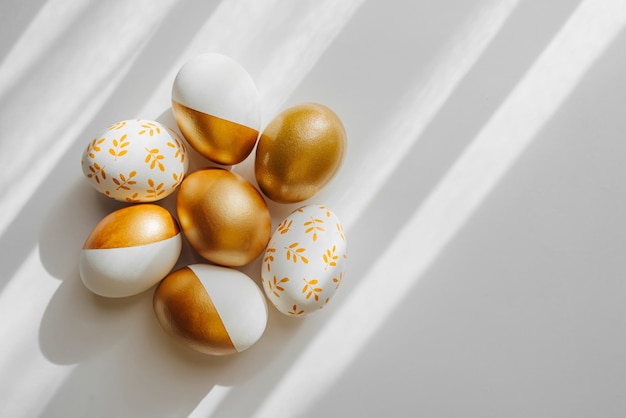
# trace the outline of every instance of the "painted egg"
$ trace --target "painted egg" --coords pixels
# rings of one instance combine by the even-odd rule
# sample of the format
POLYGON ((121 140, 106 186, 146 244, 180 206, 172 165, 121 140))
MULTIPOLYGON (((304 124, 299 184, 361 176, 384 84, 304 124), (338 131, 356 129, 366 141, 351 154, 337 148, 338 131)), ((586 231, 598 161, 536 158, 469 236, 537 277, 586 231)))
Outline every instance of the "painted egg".
POLYGON ((173 130, 157 122, 138 119, 121 121, 109 127, 99 134, 87 146, 81 159, 82 171, 92 186, 100 192, 116 200, 130 202, 151 202, 159 200, 171 194, 184 178, 188 165, 187 153, 184 143, 173 130))
POLYGON ((227 266, 242 266, 252 261, 262 253, 270 238, 271 232, 271 218, 269 210, 261 194, 242 176, 221 168, 210 168, 194 172, 185 178, 178 193, 176 205, 179 221, 184 234, 193 249, 206 259, 216 264, 227 266))
POLYGON ((262 283, 266 296, 277 309, 284 314, 294 316, 305 316, 315 312, 324 307, 335 294, 343 280, 347 255, 346 238, 341 224, 335 214, 324 206, 310 205, 297 209, 282 221, 274 232, 265 252, 262 263, 262 283))
POLYGON ((265 330, 268 318, 267 304, 262 292, 252 279, 238 270, 207 264, 194 264, 171 273, 160 283, 154 294, 153 305, 156 318, 164 330, 178 341, 191 348, 203 353, 215 355, 228 355, 246 350, 260 339, 265 330))
POLYGON ((233 165, 243 161, 250 153, 254 147, 258 138, 261 119, 260 97, 254 81, 244 68, 230 57, 214 53, 205 53, 192 58, 181 67, 174 81, 172 91, 172 110, 179 128, 189 144, 203 156, 218 164, 233 165))
POLYGON ((113 212, 101 220, 88 236, 81 252, 79 269, 81 278, 86 287, 94 293, 107 297, 125 297, 140 293, 150 288, 169 273, 176 263, 180 255, 182 246, 182 238, 177 222, 167 210, 154 204, 140 204, 123 208, 113 212))
POLYGON ((271 200, 282 203, 293 203, 302 201, 313 197, 335 176, 343 160, 347 145, 347 137, 343 124, 337 115, 327 107, 319 104, 307 103, 288 108, 272 119, 262 133, 257 146, 255 162, 255 176, 261 190, 271 200))

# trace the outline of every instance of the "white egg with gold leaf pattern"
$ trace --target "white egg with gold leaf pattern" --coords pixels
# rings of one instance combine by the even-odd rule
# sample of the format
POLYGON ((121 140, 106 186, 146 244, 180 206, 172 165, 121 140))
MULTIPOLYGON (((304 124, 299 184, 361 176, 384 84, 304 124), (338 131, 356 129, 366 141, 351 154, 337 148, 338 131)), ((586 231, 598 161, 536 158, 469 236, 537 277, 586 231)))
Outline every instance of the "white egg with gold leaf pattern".
POLYGON ((306 205, 294 211, 282 221, 274 232, 265 251, 262 263, 262 285, 268 299, 281 313, 292 316, 305 316, 318 311, 330 301, 340 286, 344 277, 347 255, 346 237, 338 217, 328 207, 317 205, 306 205))
POLYGON ((155 121, 137 119, 118 122, 107 128, 92 139, 84 150, 81 162, 82 170, 89 183, 98 191, 115 200, 129 202, 153 202, 164 198, 172 193, 182 181, 187 171, 188 165, 187 151, 184 143, 173 130, 155 121))

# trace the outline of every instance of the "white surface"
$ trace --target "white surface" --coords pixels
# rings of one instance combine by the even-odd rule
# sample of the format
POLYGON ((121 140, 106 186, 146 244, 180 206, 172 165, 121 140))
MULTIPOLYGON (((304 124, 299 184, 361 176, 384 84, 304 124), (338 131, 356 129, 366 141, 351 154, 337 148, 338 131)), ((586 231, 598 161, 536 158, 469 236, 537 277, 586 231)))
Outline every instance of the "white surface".
MULTIPOLYGON (((0 324, 0 416, 141 416, 288 417, 292 416, 565 417, 623 417, 626 413, 626 222, 626 140, 626 1, 445 0, 438 2, 331 0, 194 1, 188 0, 81 2, 12 0, 0 3, 0 324), (285 106, 313 100, 331 107, 344 121, 350 142, 346 160, 337 178, 312 201, 328 205, 342 220, 349 244, 348 272, 336 297, 323 311, 300 322, 271 309, 266 334, 253 348, 229 358, 210 358, 181 349, 160 330, 151 309, 151 291, 124 300, 105 300, 86 291, 78 276, 79 249, 96 222, 124 204, 100 196, 83 180, 79 160, 87 140, 111 123, 138 117, 172 123, 169 100, 173 78, 186 59, 206 50, 230 55, 249 71, 261 93, 263 124, 285 106)), ((270 204, 275 223, 295 207, 270 204)), ((201 261, 185 245, 179 265, 201 261)), ((251 158, 233 169, 251 179, 251 158)), ((242 269, 259 281, 259 260, 242 269)), ((173 210, 173 195, 162 203, 173 210)), ((205 164, 196 154, 194 167, 205 164)))

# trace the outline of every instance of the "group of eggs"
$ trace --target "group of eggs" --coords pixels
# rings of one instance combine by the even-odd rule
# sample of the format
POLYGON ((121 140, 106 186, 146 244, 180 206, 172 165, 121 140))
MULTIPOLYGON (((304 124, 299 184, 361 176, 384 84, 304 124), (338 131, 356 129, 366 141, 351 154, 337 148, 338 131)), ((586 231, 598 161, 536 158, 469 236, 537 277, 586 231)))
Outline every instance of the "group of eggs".
POLYGON ((264 332, 268 321, 267 299, 281 313, 292 316, 305 316, 321 309, 330 301, 343 279, 346 256, 346 238, 338 217, 324 205, 305 205, 292 212, 272 231, 271 215, 264 196, 277 203, 298 203, 314 196, 336 175, 346 151, 347 139, 342 122, 332 110, 320 104, 308 103, 287 108, 272 119, 261 133, 260 98, 253 80, 244 68, 231 58, 220 54, 206 53, 193 58, 180 68, 172 87, 172 110, 183 139, 172 129, 158 122, 142 119, 121 121, 107 128, 88 143, 82 157, 82 170, 90 184, 107 197, 130 204, 103 217, 88 236, 81 252, 79 269, 82 282, 93 293, 106 297, 125 297, 141 293, 155 286, 153 308, 158 322, 169 335, 191 348, 207 354, 224 355, 243 351, 259 340, 264 332), (254 171, 259 190, 244 177, 224 168, 204 168, 188 173, 188 145, 211 162, 226 166, 239 164, 256 148, 254 171), (172 271, 181 254, 183 238, 207 263, 194 264, 172 271), (261 286, 236 267, 247 265, 261 255, 261 286), (153 203, 175 192, 177 218, 162 206, 153 203))

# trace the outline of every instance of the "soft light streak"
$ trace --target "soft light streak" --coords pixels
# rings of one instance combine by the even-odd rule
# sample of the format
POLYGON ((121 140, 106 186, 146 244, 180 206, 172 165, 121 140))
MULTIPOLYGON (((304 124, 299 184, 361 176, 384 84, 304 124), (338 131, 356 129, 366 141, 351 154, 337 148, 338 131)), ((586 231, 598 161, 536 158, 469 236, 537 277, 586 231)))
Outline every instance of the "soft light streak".
POLYGON ((170 103, 171 85, 178 70, 188 59, 201 52, 216 52, 229 55, 243 65, 255 81, 261 96, 263 123, 267 123, 310 70, 364 1, 360 0, 347 0, 340 2, 329 0, 309 0, 294 2, 282 0, 260 0, 252 2, 245 0, 229 0, 221 3, 175 63, 142 110, 142 114, 158 116, 170 103), (272 45, 271 50, 260 46, 272 45))
POLYGON ((231 387, 215 385, 211 390, 204 398, 196 407, 189 416, 188 418, 200 418, 209 417, 213 416, 213 415, 223 399, 230 393, 233 388, 231 387))
POLYGON ((41 407, 53 396, 56 389, 69 375, 75 366, 57 366, 47 361, 38 348, 38 326, 48 301, 59 286, 58 281, 40 279, 47 276, 39 261, 38 247, 35 247, 25 260, 17 274, 23 279, 9 282, 0 294, 0 351, 0 376, 5 376, 0 381, 0 405, 4 416, 37 416, 41 407), (37 401, 32 400, 32 393, 37 393, 37 401), (31 408, 27 414, 25 408, 31 408))
POLYGON ((505 101, 451 168, 421 207, 409 220, 396 239, 387 249, 334 316, 299 357, 259 410, 257 416, 298 415, 304 413, 323 392, 337 380, 366 343, 387 320, 389 314, 435 260, 441 251, 467 220, 533 139, 537 133, 561 106, 593 63, 599 58, 626 23, 626 7, 621 0, 598 2, 589 0, 580 4, 566 23, 505 101), (389 271, 394 271, 394 286, 381 286, 379 281, 388 279, 389 271), (332 352, 333 356, 322 362, 315 361, 319 352, 332 352), (377 294, 377 303, 364 305, 372 294, 377 294), (297 397, 297 402, 285 401, 297 397))
POLYGON ((479 59, 518 4, 518 0, 491 1, 486 8, 477 13, 460 28, 449 44, 434 61, 428 78, 419 80, 407 89, 406 93, 395 107, 394 117, 379 126, 379 130, 372 136, 386 139, 369 148, 367 154, 363 156, 356 169, 361 175, 359 183, 368 186, 364 188, 345 186, 340 188, 349 191, 338 197, 346 229, 350 228, 352 222, 356 221, 360 212, 376 197, 377 193, 388 180, 395 168, 438 113, 463 79, 479 59))
POLYGON ((0 101, 2 101, 10 90, 18 86, 23 79, 37 64, 42 58, 47 56, 62 36, 68 32, 70 26, 64 23, 76 21, 80 16, 90 5, 90 1, 76 2, 69 2, 62 0, 48 0, 41 8, 17 41, 13 44, 9 52, 2 59, 2 76, 0 80, 0 101), (57 22, 60 24, 52 24, 48 22, 57 22))
MULTIPOLYGON (((157 8, 152 1, 144 0, 137 2, 122 2, 98 3, 90 13, 81 14, 79 9, 28 29, 16 44, 3 64, 3 70, 0 74, 0 86, 5 94, 1 99, 0 124, 3 138, 0 142, 0 197, 0 214, 0 236, 4 232, 39 186, 46 178, 75 139, 86 127, 122 80, 150 36, 167 16, 168 12, 178 0, 162 0, 157 8), (64 42, 55 44, 55 52, 35 58, 30 52, 30 48, 43 53, 36 41, 47 34, 60 32, 69 27, 72 31, 62 35, 64 42), (19 87, 8 91, 7 86, 15 81, 19 87), (28 76, 20 76, 17 72, 25 72, 28 76)), ((48 15, 46 7, 41 13, 48 15)))

